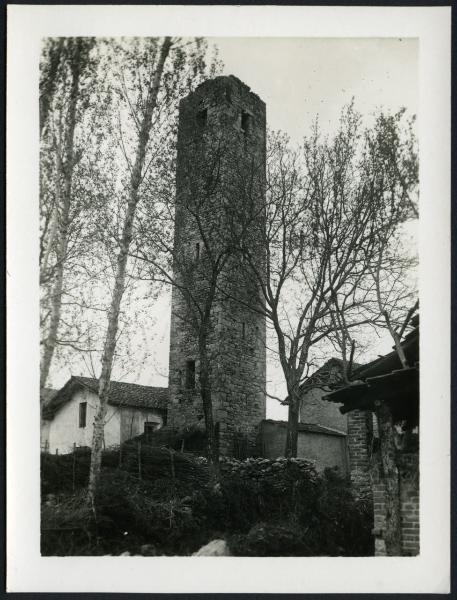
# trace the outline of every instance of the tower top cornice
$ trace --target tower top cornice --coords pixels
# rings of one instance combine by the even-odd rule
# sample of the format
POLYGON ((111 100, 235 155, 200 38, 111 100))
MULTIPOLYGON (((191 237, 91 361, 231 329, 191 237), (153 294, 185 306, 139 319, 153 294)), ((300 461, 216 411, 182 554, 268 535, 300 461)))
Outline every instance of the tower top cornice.
POLYGON ((256 93, 252 91, 250 87, 234 75, 225 76, 225 75, 206 80, 198 85, 195 90, 186 96, 181 102, 185 103, 194 101, 203 97, 215 94, 219 92, 227 93, 228 90, 240 97, 248 98, 253 104, 265 109, 265 103, 256 93))

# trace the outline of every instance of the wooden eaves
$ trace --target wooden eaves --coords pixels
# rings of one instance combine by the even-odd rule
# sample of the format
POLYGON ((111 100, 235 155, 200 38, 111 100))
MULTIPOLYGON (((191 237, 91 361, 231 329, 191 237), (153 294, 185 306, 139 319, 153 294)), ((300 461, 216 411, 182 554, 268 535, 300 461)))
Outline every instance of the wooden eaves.
POLYGON ((419 403, 419 369, 417 365, 406 369, 398 369, 388 373, 371 377, 367 377, 365 381, 357 381, 324 396, 325 400, 341 404, 340 411, 344 414, 355 409, 375 411, 380 403, 385 403, 390 407, 394 421, 406 420, 413 426, 418 425, 419 403))

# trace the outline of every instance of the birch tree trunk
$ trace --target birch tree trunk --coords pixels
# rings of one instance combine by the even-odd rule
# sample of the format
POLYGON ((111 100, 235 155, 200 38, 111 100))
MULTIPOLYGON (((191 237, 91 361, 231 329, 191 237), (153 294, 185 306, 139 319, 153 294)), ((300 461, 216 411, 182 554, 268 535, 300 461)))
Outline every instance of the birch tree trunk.
POLYGON ((71 201, 73 168, 74 164, 74 136, 76 124, 76 111, 78 99, 81 68, 80 59, 82 42, 79 38, 75 43, 75 50, 71 64, 72 79, 68 113, 68 126, 64 142, 65 162, 63 166, 60 156, 60 147, 56 147, 57 158, 56 163, 56 201, 60 198, 61 202, 59 236, 55 279, 51 294, 51 314, 48 334, 44 342, 44 348, 40 368, 40 391, 45 387, 55 349, 61 314, 62 296, 66 255, 68 246, 69 217, 71 201), (60 184, 61 174, 64 182, 62 193, 60 191, 60 184))
POLYGON ((104 428, 110 385, 110 381, 116 343, 120 306, 125 288, 126 270, 129 250, 132 239, 134 219, 139 196, 138 191, 141 183, 147 146, 149 140, 153 113, 156 106, 164 66, 172 44, 170 37, 166 37, 162 44, 157 68, 152 79, 138 136, 138 141, 135 160, 130 180, 127 209, 124 221, 116 267, 116 271, 112 298, 108 316, 108 324, 102 358, 102 368, 99 380, 99 388, 98 392, 100 403, 94 422, 91 459, 88 492, 89 501, 94 509, 96 491, 100 473, 104 428))
POLYGON ((40 82, 39 110, 40 118, 40 135, 42 134, 45 126, 46 125, 52 99, 56 90, 58 75, 59 64, 61 64, 64 44, 64 38, 60 38, 50 40, 48 63, 48 68, 46 69, 40 82))
MULTIPOLYGON (((45 251, 42 259, 40 262, 40 283, 44 282, 46 278, 49 260, 51 252, 58 234, 58 208, 61 204, 60 183, 61 166, 60 153, 60 149, 56 140, 55 145, 56 162, 55 171, 55 204, 52 209, 51 218, 51 223, 45 251)), ((68 209, 67 211, 67 218, 68 216, 68 209)))

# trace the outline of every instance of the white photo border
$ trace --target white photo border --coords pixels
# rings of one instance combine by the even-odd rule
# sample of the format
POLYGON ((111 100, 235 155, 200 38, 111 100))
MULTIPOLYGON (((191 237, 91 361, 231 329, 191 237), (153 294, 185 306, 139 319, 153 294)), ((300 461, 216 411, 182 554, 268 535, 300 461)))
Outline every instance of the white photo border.
POLYGON ((450 7, 396 7, 186 6, 8 5, 7 75, 7 418, 7 588, 9 592, 298 593, 384 592, 447 593, 450 585, 450 187, 450 7), (381 558, 311 558, 47 557, 39 556, 39 454, 38 181, 38 62, 42 38, 50 36, 83 36, 154 36, 159 35, 255 37, 414 37, 419 39, 420 222, 419 226, 421 342, 421 432, 420 481, 421 549, 419 557, 381 558))

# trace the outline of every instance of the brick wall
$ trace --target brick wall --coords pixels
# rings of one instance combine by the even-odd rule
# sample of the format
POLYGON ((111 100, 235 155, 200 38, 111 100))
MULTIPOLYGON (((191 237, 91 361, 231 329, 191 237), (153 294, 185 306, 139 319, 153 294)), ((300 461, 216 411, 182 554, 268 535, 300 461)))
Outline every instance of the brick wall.
POLYGON ((373 433, 372 416, 368 411, 354 410, 348 413, 347 422, 347 441, 350 470, 350 477, 356 493, 362 495, 371 494, 371 474, 370 470, 372 437, 373 433))
MULTIPOLYGON (((418 454, 400 454, 397 459, 399 469, 400 481, 401 522, 402 550, 404 556, 414 556, 419 554, 420 546, 419 503, 419 487, 418 454)), ((383 534, 385 527, 385 487, 382 481, 380 465, 376 465, 373 471, 373 496, 374 516, 375 556, 385 556, 386 552, 383 534)))

